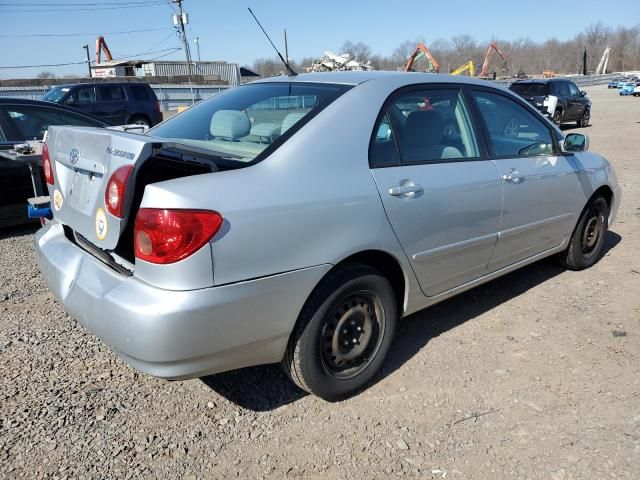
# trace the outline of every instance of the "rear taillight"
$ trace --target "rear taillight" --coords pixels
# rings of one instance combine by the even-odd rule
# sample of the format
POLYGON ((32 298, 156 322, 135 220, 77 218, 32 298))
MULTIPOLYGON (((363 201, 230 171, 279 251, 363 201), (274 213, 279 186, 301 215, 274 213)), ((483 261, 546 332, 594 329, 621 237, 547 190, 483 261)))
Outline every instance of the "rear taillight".
POLYGON ((158 99, 156 102, 156 108, 159 113, 161 110, 160 106, 160 102, 158 99))
POLYGON ((219 212, 205 210, 155 209, 141 208, 137 214, 134 229, 134 251, 136 258, 155 264, 169 264, 185 259, 197 251, 214 237, 223 223, 223 217, 219 212))
POLYGON ((42 147, 42 163, 44 174, 45 179, 47 184, 54 185, 54 176, 49 153, 48 148, 45 142, 42 147))
POLYGON ((108 181, 105 193, 105 205, 108 211, 113 215, 119 218, 123 218, 124 199, 127 181, 133 169, 132 164, 118 168, 113 174, 108 181))

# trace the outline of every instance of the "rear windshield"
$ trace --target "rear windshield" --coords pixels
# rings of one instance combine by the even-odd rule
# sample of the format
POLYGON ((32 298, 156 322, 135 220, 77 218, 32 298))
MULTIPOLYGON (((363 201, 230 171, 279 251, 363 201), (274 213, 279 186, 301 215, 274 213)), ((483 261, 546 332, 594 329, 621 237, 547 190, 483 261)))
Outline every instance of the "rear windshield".
POLYGON ((164 138, 204 148, 226 160, 241 162, 258 161, 276 149, 301 126, 350 88, 343 85, 290 82, 260 83, 233 88, 204 101, 173 117, 148 132, 151 136, 164 138))
POLYGON ((71 90, 67 87, 54 87, 48 91, 44 94, 42 98, 44 101, 55 102, 57 103, 61 101, 64 96, 71 90))
POLYGON ((521 84, 515 83, 510 86, 511 90, 521 96, 546 96, 548 91, 548 84, 537 83, 521 84))

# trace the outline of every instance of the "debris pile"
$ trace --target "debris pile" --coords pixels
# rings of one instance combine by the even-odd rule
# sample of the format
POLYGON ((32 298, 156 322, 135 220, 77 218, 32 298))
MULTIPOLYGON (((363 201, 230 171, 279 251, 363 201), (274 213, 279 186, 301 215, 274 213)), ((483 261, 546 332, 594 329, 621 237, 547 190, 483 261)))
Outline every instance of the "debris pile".
POLYGON ((314 61, 312 65, 306 69, 309 72, 319 72, 342 71, 369 71, 374 69, 369 62, 363 63, 350 59, 350 55, 347 53, 339 55, 333 53, 329 51, 325 51, 325 55, 321 58, 314 61))

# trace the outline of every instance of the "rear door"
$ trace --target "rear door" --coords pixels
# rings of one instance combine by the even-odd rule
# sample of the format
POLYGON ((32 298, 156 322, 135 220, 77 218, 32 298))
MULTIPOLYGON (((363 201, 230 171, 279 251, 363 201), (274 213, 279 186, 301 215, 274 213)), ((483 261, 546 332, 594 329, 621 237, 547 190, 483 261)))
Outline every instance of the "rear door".
POLYGON ((550 126, 544 119, 508 94, 478 87, 473 89, 476 110, 483 123, 491 155, 500 171, 503 189, 503 206, 499 237, 489 270, 494 271, 553 248, 560 245, 571 232, 576 220, 576 215, 581 209, 578 199, 583 198, 578 176, 578 167, 574 156, 560 153, 550 126))
POLYGON ((389 99, 379 117, 370 148, 370 165, 388 218, 412 265, 424 293, 429 296, 434 296, 482 276, 490 260, 497 236, 501 207, 501 189, 498 170, 494 162, 485 158, 463 95, 459 88, 450 84, 441 87, 427 86, 400 91, 389 99))
POLYGON ((96 87, 97 93, 97 102, 95 106, 94 113, 99 116, 104 118, 107 122, 114 125, 118 125, 126 123, 128 119, 127 100, 122 86, 118 85, 100 85, 96 87))

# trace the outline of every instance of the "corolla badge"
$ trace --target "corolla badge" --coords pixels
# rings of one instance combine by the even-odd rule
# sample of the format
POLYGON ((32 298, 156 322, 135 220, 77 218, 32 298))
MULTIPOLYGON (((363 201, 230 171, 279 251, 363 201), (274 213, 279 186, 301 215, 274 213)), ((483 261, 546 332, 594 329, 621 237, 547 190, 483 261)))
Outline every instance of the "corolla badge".
POLYGON ((73 148, 70 152, 69 155, 70 163, 74 165, 77 163, 80 158, 80 152, 77 148, 73 148))

